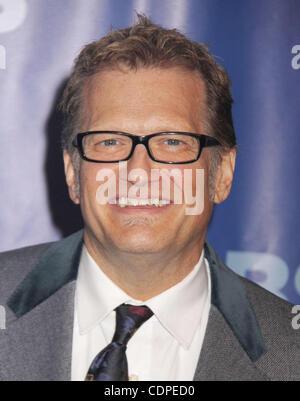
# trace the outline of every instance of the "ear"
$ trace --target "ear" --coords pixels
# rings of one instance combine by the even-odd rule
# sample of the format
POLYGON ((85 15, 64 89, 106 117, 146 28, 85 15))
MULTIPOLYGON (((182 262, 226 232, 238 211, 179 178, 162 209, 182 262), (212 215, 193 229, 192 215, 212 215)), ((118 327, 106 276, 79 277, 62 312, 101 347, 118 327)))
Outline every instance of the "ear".
POLYGON ((64 151, 63 157, 64 161, 64 165, 66 181, 68 187, 69 195, 71 199, 75 204, 79 204, 80 200, 77 193, 76 178, 76 171, 73 164, 71 156, 68 151, 64 151))
POLYGON ((214 203, 218 204, 224 201, 228 196, 230 192, 232 184, 235 166, 236 154, 236 148, 233 148, 223 154, 216 173, 215 180, 215 186, 214 203))

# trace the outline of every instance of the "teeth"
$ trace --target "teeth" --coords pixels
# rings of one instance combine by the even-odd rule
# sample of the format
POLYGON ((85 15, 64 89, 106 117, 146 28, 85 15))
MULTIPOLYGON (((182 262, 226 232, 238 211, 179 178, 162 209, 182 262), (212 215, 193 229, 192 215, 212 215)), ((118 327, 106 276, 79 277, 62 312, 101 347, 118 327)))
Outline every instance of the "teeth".
POLYGON ((159 199, 133 199, 122 197, 117 200, 116 204, 123 208, 129 206, 149 206, 162 207, 167 205, 170 204, 170 201, 164 200, 159 201, 159 199))

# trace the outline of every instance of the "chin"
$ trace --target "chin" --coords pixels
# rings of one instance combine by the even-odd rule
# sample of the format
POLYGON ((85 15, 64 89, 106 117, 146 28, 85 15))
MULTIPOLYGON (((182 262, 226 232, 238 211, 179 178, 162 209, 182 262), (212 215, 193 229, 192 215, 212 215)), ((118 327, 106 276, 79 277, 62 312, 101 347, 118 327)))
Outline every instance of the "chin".
POLYGON ((132 234, 128 232, 123 237, 121 234, 115 243, 116 248, 123 252, 134 253, 138 254, 141 253, 155 253, 161 251, 163 247, 163 244, 154 233, 142 233, 137 230, 132 234))

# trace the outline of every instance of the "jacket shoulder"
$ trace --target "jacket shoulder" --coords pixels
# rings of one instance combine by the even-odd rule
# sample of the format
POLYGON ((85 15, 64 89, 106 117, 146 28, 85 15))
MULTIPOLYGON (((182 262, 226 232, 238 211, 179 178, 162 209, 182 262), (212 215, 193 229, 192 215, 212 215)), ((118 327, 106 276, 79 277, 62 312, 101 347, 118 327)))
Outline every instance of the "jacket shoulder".
POLYGON ((291 340, 299 342, 300 337, 298 331, 293 329, 292 324, 293 315, 292 310, 294 305, 287 301, 277 296, 258 285, 248 280, 243 278, 243 281, 246 286, 247 292, 259 323, 264 332, 267 336, 267 338, 273 338, 273 342, 277 338, 286 341, 291 340))
POLYGON ((256 363, 257 367, 269 376, 271 380, 284 380, 282 381, 300 380, 300 331, 295 329, 292 324, 293 319, 295 316, 292 311, 294 305, 268 291, 256 284, 246 279, 242 278, 247 290, 248 295, 255 312, 268 351, 256 363))
POLYGON ((25 262, 29 262, 31 258, 33 260, 41 256, 43 252, 53 244, 53 242, 48 242, 50 243, 44 243, 31 246, 24 247, 16 249, 3 252, 0 252, 0 269, 4 269, 7 264, 15 264, 17 260, 19 262, 25 259, 26 259, 25 262))
POLYGON ((280 308, 288 308, 293 305, 293 304, 286 300, 278 296, 252 281, 249 280, 243 277, 241 277, 241 278, 248 290, 250 297, 254 300, 258 297, 257 301, 261 300, 262 299, 273 307, 280 308))
POLYGON ((7 299, 15 289, 17 286, 33 268, 46 251, 54 242, 50 242, 8 251, 0 253, 0 305, 5 304, 7 299))

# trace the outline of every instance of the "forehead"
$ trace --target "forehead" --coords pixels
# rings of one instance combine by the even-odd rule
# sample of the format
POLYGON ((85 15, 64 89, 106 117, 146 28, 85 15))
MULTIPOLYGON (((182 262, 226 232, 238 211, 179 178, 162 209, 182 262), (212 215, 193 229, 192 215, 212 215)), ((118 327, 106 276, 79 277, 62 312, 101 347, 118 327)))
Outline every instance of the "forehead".
POLYGON ((136 70, 122 69, 107 69, 91 77, 84 88, 83 95, 83 120, 84 130, 103 129, 119 130, 144 133, 165 130, 186 130, 198 132, 203 129, 206 106, 206 97, 205 86, 198 72, 185 70, 177 68, 140 68, 136 70))

